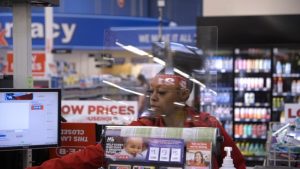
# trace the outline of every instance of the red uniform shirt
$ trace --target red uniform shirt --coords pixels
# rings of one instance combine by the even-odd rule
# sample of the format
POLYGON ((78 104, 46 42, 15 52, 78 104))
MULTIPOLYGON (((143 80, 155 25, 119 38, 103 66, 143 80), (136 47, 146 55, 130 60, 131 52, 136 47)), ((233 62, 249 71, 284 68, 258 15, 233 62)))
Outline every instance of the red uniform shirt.
MULTIPOLYGON (((86 147, 85 149, 62 157, 49 160, 45 162, 40 166, 31 167, 27 169, 97 169, 104 165, 104 152, 102 147, 99 143, 98 145, 94 145, 86 147)), ((221 156, 222 160, 226 155, 223 148, 227 146, 232 147, 232 155, 234 166, 238 169, 244 169, 246 168, 244 159, 242 155, 230 136, 226 132, 219 122, 217 121, 215 117, 211 116, 207 113, 203 113, 197 114, 191 109, 187 109, 188 118, 187 119, 184 126, 187 127, 215 127, 219 128, 220 134, 224 137, 224 141, 221 145, 221 156)), ((147 118, 145 117, 131 123, 130 126, 161 126, 161 127, 165 126, 163 118, 159 117, 155 118, 147 118)), ((217 169, 221 167, 217 160, 217 157, 213 156, 213 163, 214 169, 217 169)))

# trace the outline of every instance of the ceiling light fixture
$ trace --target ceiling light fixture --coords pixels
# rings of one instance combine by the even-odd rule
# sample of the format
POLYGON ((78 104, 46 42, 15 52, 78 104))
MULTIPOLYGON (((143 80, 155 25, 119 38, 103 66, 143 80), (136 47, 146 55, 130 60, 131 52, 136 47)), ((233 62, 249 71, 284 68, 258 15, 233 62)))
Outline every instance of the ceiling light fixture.
POLYGON ((202 83, 194 78, 190 78, 191 81, 199 85, 204 88, 206 88, 206 86, 202 83))
POLYGON ((191 76, 186 73, 176 68, 173 69, 174 71, 175 72, 188 79, 191 78, 189 77, 191 76))
POLYGON ((177 102, 173 102, 174 105, 176 105, 184 107, 186 105, 183 103, 177 102))

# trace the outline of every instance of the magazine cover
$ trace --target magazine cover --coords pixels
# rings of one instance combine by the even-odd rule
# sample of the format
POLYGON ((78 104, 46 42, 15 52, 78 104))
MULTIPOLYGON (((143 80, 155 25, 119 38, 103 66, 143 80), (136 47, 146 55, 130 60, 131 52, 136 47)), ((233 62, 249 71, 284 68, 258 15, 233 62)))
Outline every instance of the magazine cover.
POLYGON ((147 151, 148 151, 147 140, 141 137, 132 137, 108 136, 107 138, 106 136, 105 153, 105 157, 113 161, 142 161, 146 159, 147 151))
POLYGON ((140 165, 134 165, 132 169, 155 169, 155 166, 149 166, 151 165, 146 166, 140 165))
POLYGON ((110 164, 109 166, 108 164, 108 169, 131 169, 131 165, 116 164, 115 164, 110 164))
POLYGON ((110 161, 116 161, 139 162, 147 162, 166 163, 183 164, 184 162, 183 158, 184 154, 184 141, 181 139, 172 139, 152 138, 132 137, 108 136, 106 137, 105 152, 105 157, 110 161))
POLYGON ((186 147, 186 155, 185 168, 190 169, 206 169, 211 168, 212 149, 212 143, 210 142, 187 142, 186 147))
POLYGON ((181 169, 185 168, 192 169, 205 169, 212 168, 211 158, 212 160, 212 148, 217 143, 216 139, 219 131, 215 128, 205 127, 186 128, 164 127, 134 126, 106 126, 105 131, 105 157, 108 165, 116 163, 120 164, 129 165, 136 168, 143 168, 147 169, 153 167, 157 169, 181 169), (201 158, 203 159, 201 165, 195 162, 196 160, 201 158))

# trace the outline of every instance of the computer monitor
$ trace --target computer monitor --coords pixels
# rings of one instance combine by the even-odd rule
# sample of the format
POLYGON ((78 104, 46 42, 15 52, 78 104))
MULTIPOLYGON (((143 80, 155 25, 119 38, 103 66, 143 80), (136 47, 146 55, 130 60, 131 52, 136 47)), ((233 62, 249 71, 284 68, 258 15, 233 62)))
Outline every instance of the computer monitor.
POLYGON ((58 146, 60 142, 60 127, 61 93, 61 89, 10 89, 0 89, 0 150, 22 149, 52 147, 58 146))

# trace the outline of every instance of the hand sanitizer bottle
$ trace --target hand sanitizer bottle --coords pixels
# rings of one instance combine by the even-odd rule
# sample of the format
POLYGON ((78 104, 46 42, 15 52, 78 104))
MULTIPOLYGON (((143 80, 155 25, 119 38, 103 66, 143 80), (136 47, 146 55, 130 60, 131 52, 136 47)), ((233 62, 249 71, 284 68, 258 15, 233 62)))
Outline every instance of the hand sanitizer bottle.
POLYGON ((224 149, 227 153, 227 154, 223 160, 223 163, 221 168, 219 169, 237 169, 234 167, 233 160, 231 157, 231 155, 232 147, 224 147, 224 149))

